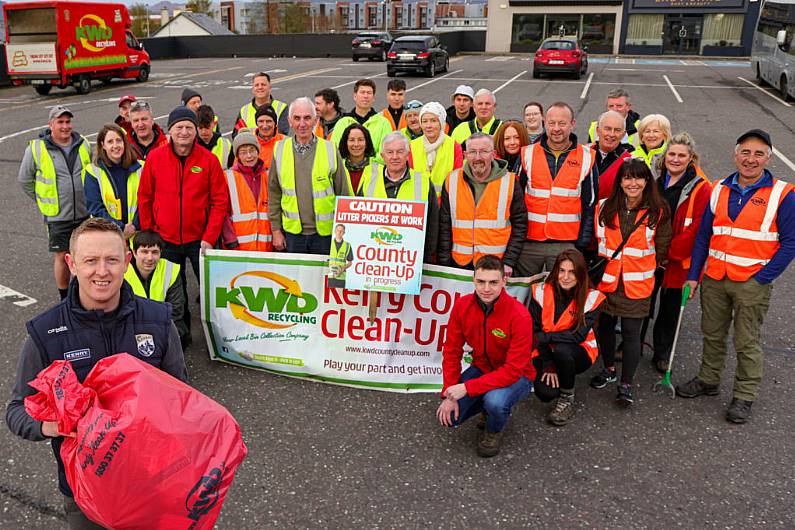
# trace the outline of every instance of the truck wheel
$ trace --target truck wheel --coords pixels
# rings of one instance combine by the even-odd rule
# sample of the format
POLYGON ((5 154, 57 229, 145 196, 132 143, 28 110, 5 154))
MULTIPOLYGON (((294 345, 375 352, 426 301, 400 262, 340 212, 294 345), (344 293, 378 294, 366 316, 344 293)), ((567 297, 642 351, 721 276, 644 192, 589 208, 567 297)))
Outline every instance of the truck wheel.
POLYGON ((145 82, 148 80, 149 76, 150 66, 145 64, 141 68, 137 77, 137 81, 140 82, 145 82))
POLYGON ((91 88, 91 81, 90 77, 84 75, 79 78, 76 85, 76 89, 79 94, 86 94, 90 92, 91 88))
POLYGON ((52 84, 45 84, 43 85, 35 85, 34 88, 36 92, 40 95, 45 95, 49 94, 52 88, 52 84))

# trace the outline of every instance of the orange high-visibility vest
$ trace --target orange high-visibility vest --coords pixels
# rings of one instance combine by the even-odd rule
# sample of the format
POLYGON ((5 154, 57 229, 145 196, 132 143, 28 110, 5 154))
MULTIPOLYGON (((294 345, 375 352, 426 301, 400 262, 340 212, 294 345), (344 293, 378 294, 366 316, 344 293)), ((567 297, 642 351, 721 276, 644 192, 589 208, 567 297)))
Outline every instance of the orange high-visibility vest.
POLYGON ((578 240, 582 210, 581 203, 581 186, 584 179, 590 174, 595 159, 594 152, 586 146, 578 145, 567 157, 553 180, 544 149, 539 142, 525 147, 522 156, 525 173, 528 177, 525 192, 525 201, 528 213, 528 228, 527 239, 539 241, 552 240, 569 241, 578 240))
MULTIPOLYGON (((695 166, 697 178, 694 179, 683 188, 677 206, 674 210, 673 216, 681 204, 688 199, 688 204, 684 224, 684 228, 688 228, 693 223, 694 217, 694 207, 696 198, 703 186, 711 186, 711 183, 699 166, 695 166)), ((692 256, 689 256, 682 261, 682 269, 689 269, 692 256)))
POLYGON ((386 117, 393 131, 401 130, 407 127, 406 119, 405 115, 405 111, 402 113, 398 124, 395 124, 394 119, 393 119, 388 107, 382 110, 381 114, 386 117))
POLYGON ((256 199, 241 173, 230 169, 225 172, 231 200, 232 221, 239 245, 239 250, 256 251, 273 251, 271 226, 268 215, 268 201, 267 182, 266 173, 262 174, 259 197, 256 199))
MULTIPOLYGON (((577 328, 577 323, 574 319, 576 302, 572 300, 567 308, 561 315, 558 321, 554 320, 555 308, 554 288, 551 284, 544 282, 534 286, 532 296, 542 309, 542 328, 545 333, 567 331, 577 328)), ((592 362, 596 360, 599 352, 593 328, 588 331, 585 341, 580 344, 586 351, 592 362)), ((583 313, 591 312, 605 300, 604 294, 597 290, 591 289, 587 295, 583 313)), ((535 357, 539 354, 536 349, 531 356, 535 357)))
POLYGON ((778 230, 776 221, 779 206, 786 196, 795 186, 773 178, 773 185, 757 189, 733 222, 729 216, 728 207, 730 188, 720 183, 715 184, 710 200, 710 208, 714 216, 706 269, 706 274, 717 281, 727 276, 734 281, 746 281, 751 278, 772 259, 780 247, 778 230))
POLYGON ((325 132, 323 127, 321 123, 320 122, 320 118, 318 118, 318 121, 315 128, 315 132, 314 133, 317 138, 325 139, 325 132))
POLYGON ((473 192, 465 181, 463 167, 451 172, 445 184, 449 199, 452 228, 452 258, 460 267, 476 262, 484 255, 495 255, 501 258, 505 251, 511 234, 510 205, 514 190, 515 174, 508 172, 501 179, 488 182, 476 206, 473 192))
MULTIPOLYGON (((656 268, 656 253, 654 239, 656 232, 656 228, 649 228, 647 219, 632 233, 623 249, 615 258, 611 259, 613 254, 623 241, 618 214, 614 220, 615 228, 609 228, 599 222, 599 212, 606 198, 598 203, 595 216, 595 223, 599 255, 609 260, 598 288, 602 293, 608 293, 616 291, 620 277, 623 281, 625 293, 629 299, 643 299, 651 296, 654 286, 654 275, 656 268)), ((647 210, 641 210, 638 214, 638 218, 644 215, 647 210)))

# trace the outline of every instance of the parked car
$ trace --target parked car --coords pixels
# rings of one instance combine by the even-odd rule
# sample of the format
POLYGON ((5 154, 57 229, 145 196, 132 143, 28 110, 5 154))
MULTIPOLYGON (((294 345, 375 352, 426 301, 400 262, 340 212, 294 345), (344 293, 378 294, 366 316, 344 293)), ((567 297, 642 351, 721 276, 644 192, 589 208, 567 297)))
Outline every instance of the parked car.
POLYGON ((437 71, 447 72, 449 68, 449 55, 445 48, 435 36, 404 36, 396 39, 387 55, 387 75, 392 78, 399 72, 416 72, 423 73, 429 77, 434 77, 437 71))
POLYGON ((587 51, 575 37, 555 37, 544 40, 534 56, 533 73, 533 78, 540 78, 541 74, 552 73, 561 73, 573 75, 575 79, 579 79, 583 74, 587 73, 588 63, 587 51))
POLYGON ((384 63, 387 59, 387 53, 393 42, 392 36, 387 32, 364 32, 357 35, 352 42, 352 58, 355 63, 361 58, 367 58, 370 60, 379 59, 384 63))

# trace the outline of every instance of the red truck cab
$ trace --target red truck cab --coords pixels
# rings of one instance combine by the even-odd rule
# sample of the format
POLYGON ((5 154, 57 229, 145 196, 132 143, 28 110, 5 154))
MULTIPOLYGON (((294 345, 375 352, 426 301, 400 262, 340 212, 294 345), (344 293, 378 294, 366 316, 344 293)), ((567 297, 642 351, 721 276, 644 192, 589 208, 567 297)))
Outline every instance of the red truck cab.
POLYGON ((131 22, 126 6, 122 4, 64 1, 31 2, 5 3, 3 9, 6 23, 6 43, 7 71, 14 85, 32 84, 39 94, 46 95, 55 86, 62 89, 73 84, 81 95, 90 91, 92 79, 107 82, 114 78, 135 79, 142 82, 148 79, 152 61, 143 46, 129 30, 131 22))

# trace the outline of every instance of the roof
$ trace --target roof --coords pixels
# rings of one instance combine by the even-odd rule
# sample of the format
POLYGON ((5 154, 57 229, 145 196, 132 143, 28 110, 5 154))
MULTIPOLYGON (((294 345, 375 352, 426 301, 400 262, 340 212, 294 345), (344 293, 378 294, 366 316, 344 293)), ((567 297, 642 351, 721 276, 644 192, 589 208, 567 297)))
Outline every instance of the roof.
POLYGON ((233 35, 235 34, 220 23, 214 19, 202 13, 186 12, 179 13, 176 17, 171 19, 154 34, 155 37, 164 32, 165 29, 174 21, 181 17, 183 17, 192 22, 208 33, 210 35, 233 35))

